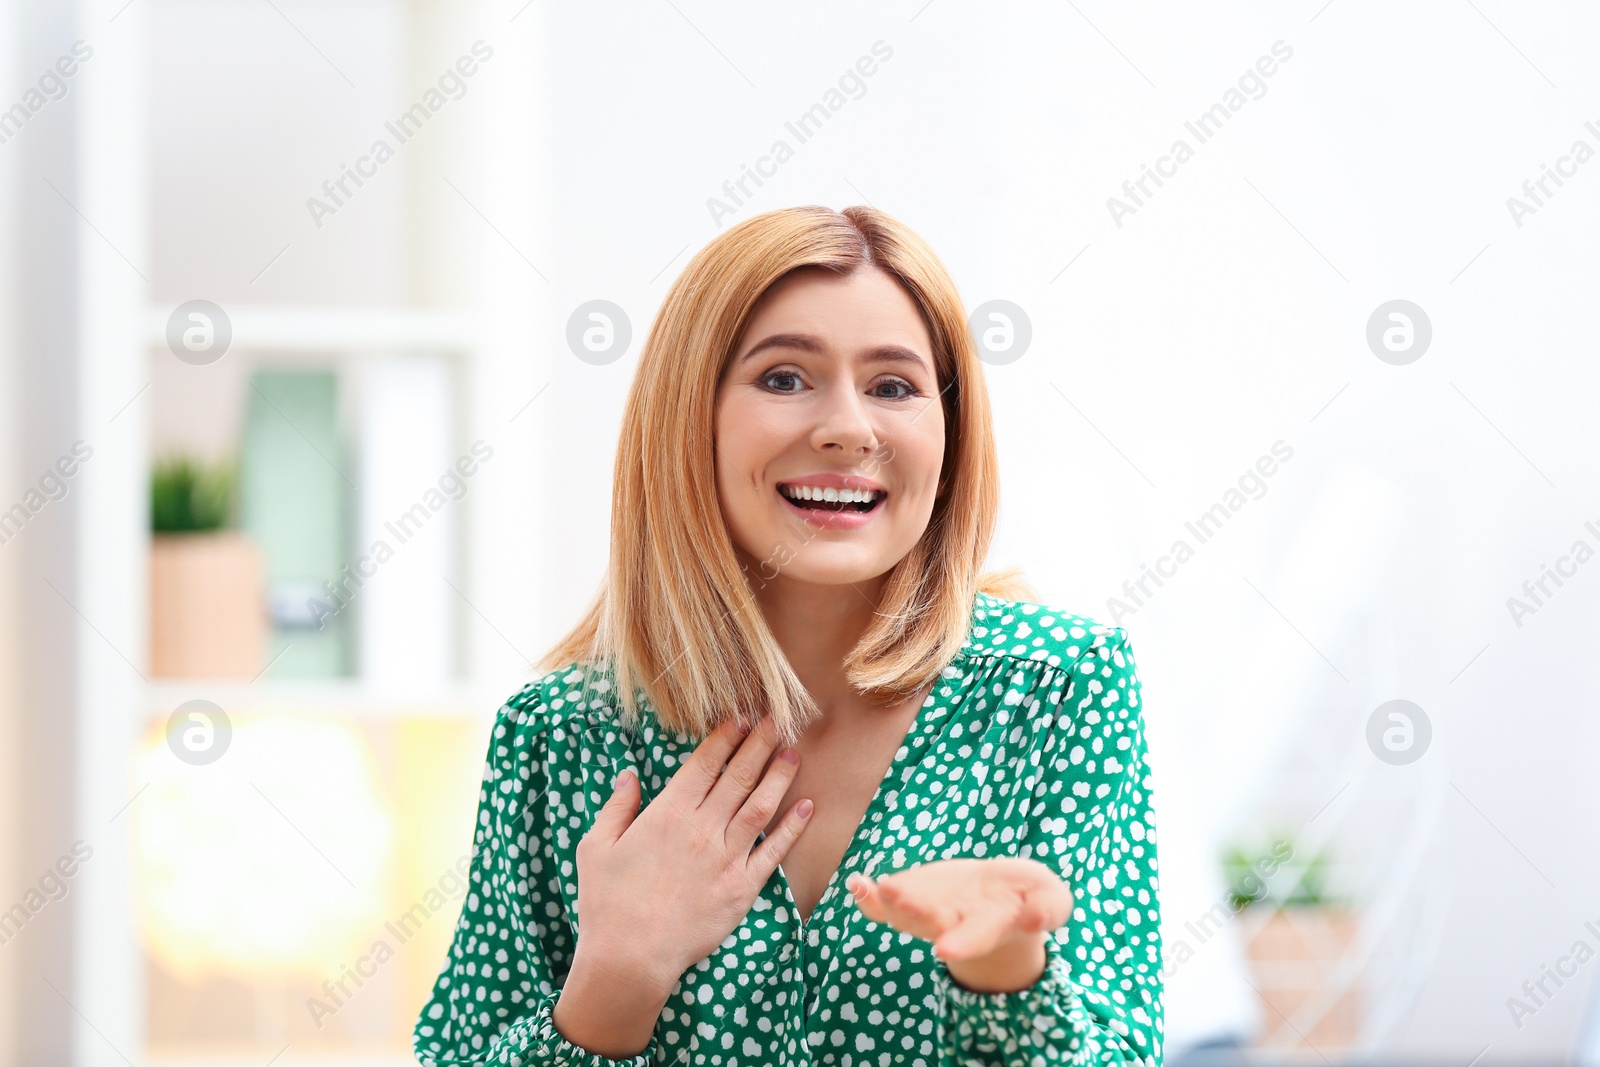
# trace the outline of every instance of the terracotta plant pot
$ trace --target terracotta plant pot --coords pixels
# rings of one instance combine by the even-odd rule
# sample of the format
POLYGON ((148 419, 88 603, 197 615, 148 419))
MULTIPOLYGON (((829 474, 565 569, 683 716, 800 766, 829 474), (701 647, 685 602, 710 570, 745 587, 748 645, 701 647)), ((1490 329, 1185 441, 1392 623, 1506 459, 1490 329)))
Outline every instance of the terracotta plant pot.
POLYGON ((1336 991, 1330 987, 1339 962, 1351 951, 1359 926, 1359 914, 1347 908, 1330 906, 1284 906, 1272 912, 1249 940, 1247 951, 1256 986, 1262 998, 1262 1030, 1256 1048, 1312 1054, 1348 1047, 1356 1041, 1361 1026, 1360 986, 1336 991), (1314 997, 1327 1002, 1308 1019, 1296 1018, 1301 1008, 1314 997))
POLYGON ((159 534, 152 538, 150 580, 150 669, 153 677, 253 679, 264 665, 269 623, 264 604, 264 565, 260 551, 250 538, 234 530, 197 533, 159 534))

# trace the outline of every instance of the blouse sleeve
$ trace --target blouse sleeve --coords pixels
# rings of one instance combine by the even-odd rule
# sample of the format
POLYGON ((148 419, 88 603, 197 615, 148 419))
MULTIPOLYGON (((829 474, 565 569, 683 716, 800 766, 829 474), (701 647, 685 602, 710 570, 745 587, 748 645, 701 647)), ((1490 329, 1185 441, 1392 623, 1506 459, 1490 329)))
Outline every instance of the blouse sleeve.
POLYGON ((489 746, 479 803, 468 889, 446 961, 413 1030, 413 1053, 422 1067, 461 1067, 486 1064, 498 1067, 649 1067, 658 1048, 655 1037, 639 1055, 619 1060, 592 1053, 565 1040, 554 1026, 552 1011, 572 962, 575 938, 562 906, 559 867, 553 856, 546 798, 549 777, 545 768, 548 720, 532 683, 500 709, 489 746))
POLYGON ((1038 698, 1050 706, 1032 712, 1047 717, 1040 746, 1040 778, 1031 795, 1025 838, 1017 854, 1049 864, 1072 889, 1075 910, 1067 923, 1046 938, 1046 968, 1035 985, 1009 993, 980 993, 957 986, 944 965, 948 1062, 986 1067, 1044 1064, 1161 1066, 1163 1021, 1156 844, 1138 675, 1125 630, 1108 627, 1109 633, 1074 664, 1042 680, 1038 698))

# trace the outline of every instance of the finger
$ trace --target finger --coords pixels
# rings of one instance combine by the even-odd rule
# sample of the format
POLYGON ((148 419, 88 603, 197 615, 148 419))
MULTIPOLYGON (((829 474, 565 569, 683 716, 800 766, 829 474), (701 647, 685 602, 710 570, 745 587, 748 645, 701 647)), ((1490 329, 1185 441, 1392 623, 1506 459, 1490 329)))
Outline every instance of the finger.
POLYGON ((897 882, 887 879, 877 883, 877 893, 885 905, 889 923, 895 927, 925 940, 934 940, 956 924, 957 916, 948 905, 928 901, 914 893, 905 891, 897 882))
POLYGON ((1049 916, 1047 930, 1054 930, 1066 924, 1072 917, 1075 906, 1075 901, 1071 888, 1063 882, 1058 882, 1050 892, 1051 905, 1047 912, 1049 916))
POLYGON ((908 895, 900 883, 891 877, 877 883, 882 899, 891 906, 907 908, 919 914, 925 914, 926 908, 914 894, 908 895))
POLYGON ((1040 861, 1021 857, 995 857, 987 861, 995 872, 1006 874, 1009 879, 1024 884, 1032 885, 1059 881, 1059 877, 1046 865, 1040 861))
POLYGON ((721 826, 726 826, 761 782, 769 759, 778 745, 778 731, 770 716, 764 716, 746 737, 698 808, 721 826))
POLYGON ((1029 932, 1051 931, 1060 927, 1070 919, 1073 907, 1073 897, 1071 891, 1064 883, 1058 881, 1049 885, 1031 887, 1024 891, 1018 925, 1029 932))
POLYGON ((846 885, 857 905, 866 917, 875 922, 888 922, 887 911, 877 890, 877 884, 868 876, 857 872, 846 878, 846 885))
POLYGON ((672 791, 676 802, 689 811, 699 807, 717 780, 729 758, 738 748, 748 731, 748 723, 732 718, 720 724, 707 735, 686 760, 663 789, 663 794, 672 791))
POLYGON ((907 908, 903 901, 891 905, 885 898, 885 890, 889 884, 882 881, 873 881, 865 875, 852 875, 856 879, 851 893, 862 914, 874 921, 927 941, 932 941, 942 928, 916 905, 907 908))
POLYGON ((934 946, 935 953, 941 960, 964 960, 981 956, 993 950, 1007 934, 1011 926, 1011 918, 1004 909, 986 908, 976 913, 937 939, 934 946))
POLYGON ((768 836, 750 853, 746 866, 746 874, 759 885, 764 885, 805 828, 812 813, 813 803, 806 797, 793 804, 775 832, 768 836))
POLYGON ((614 843, 627 830, 636 816, 641 793, 636 773, 631 769, 625 769, 617 776, 612 794, 597 815, 591 831, 600 839, 608 843, 614 843))
POLYGON ((1016 924, 1019 929, 1029 933, 1040 932, 1049 928, 1049 910, 1048 903, 1041 892, 1035 889, 1025 890, 1017 913, 1016 924))
MULTIPOLYGON (((756 838, 768 825, 779 808, 798 771, 798 754, 787 748, 775 758, 757 788, 744 801, 727 827, 725 838, 729 855, 742 855, 749 852, 756 838)), ((731 767, 724 777, 737 773, 731 767)))

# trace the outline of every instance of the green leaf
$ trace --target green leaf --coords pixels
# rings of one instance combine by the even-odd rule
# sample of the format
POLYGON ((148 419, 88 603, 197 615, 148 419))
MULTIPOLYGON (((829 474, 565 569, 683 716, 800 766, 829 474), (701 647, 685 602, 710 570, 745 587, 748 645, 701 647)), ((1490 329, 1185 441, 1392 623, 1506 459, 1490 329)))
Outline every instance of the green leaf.
POLYGON ((157 462, 151 472, 151 530, 156 533, 200 532, 223 529, 232 523, 237 500, 237 468, 235 462, 225 459, 208 465, 187 455, 177 454, 157 462))

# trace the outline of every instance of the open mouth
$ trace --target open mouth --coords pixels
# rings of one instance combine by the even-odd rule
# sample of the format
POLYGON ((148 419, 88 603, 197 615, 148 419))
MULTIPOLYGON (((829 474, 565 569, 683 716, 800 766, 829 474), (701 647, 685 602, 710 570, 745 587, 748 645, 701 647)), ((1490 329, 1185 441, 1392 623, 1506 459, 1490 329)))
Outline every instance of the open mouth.
POLYGON ((814 487, 781 485, 777 487, 780 495, 796 506, 804 509, 838 513, 842 512, 867 513, 875 510, 888 495, 885 491, 823 489, 814 487))

